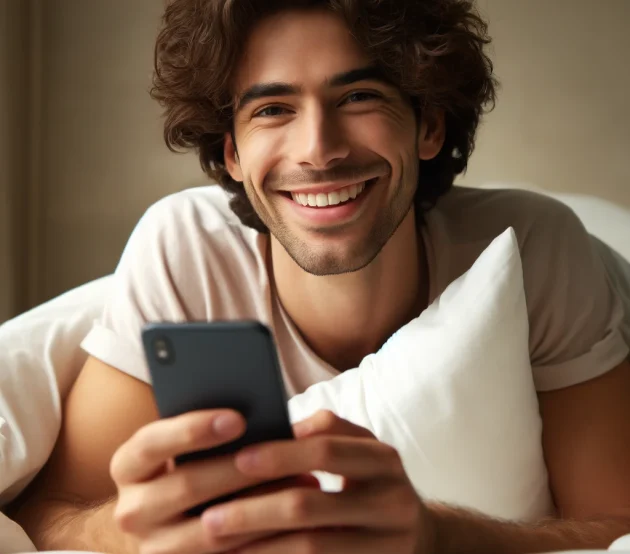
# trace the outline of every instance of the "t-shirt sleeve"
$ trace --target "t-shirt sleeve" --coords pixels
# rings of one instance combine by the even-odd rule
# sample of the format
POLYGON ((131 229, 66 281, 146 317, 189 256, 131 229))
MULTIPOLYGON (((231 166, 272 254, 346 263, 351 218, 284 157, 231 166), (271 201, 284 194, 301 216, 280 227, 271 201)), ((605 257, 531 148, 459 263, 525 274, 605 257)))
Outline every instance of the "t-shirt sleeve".
POLYGON ((628 355, 629 350, 620 330, 624 320, 624 307, 609 278, 604 263, 582 223, 572 210, 558 201, 546 199, 535 209, 536 217, 529 226, 521 247, 525 288, 530 322, 530 353, 536 388, 540 391, 548 391, 573 385, 599 376, 619 365, 628 355))
POLYGON ((153 321, 178 322, 205 318, 208 301, 200 285, 203 280, 204 263, 198 259, 200 253, 190 244, 189 235, 181 221, 186 217, 194 221, 195 214, 186 213, 186 199, 173 196, 162 200, 150 207, 137 224, 126 245, 114 275, 111 295, 106 301, 102 317, 95 324, 81 345, 88 354, 128 374, 146 382, 151 382, 141 342, 141 330, 145 323, 153 321))

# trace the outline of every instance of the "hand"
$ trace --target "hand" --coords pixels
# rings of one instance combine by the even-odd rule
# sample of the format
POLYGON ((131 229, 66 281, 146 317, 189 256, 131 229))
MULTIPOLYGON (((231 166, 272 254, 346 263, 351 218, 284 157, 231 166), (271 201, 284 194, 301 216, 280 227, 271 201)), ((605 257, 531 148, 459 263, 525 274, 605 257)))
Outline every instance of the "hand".
POLYGON ((271 480, 318 470, 344 476, 344 491, 337 493, 327 493, 315 488, 287 488, 252 498, 238 499, 208 509, 201 518, 216 538, 252 537, 260 533, 269 536, 240 548, 238 554, 317 553, 362 553, 432 554, 434 550, 434 530, 429 512, 415 492, 394 449, 378 441, 367 431, 339 418, 329 412, 321 412, 293 427, 298 440, 269 443, 247 448, 236 455, 236 468, 253 480, 271 480))
MULTIPOLYGON (((245 475, 236 468, 233 455, 210 460, 192 462, 175 467, 173 458, 182 454, 213 447, 232 441, 242 435, 245 429, 245 421, 238 413, 226 410, 191 413, 172 418, 159 420, 142 428, 117 450, 111 461, 111 475, 118 489, 118 497, 114 517, 120 529, 126 534, 133 549, 145 554, 207 554, 230 551, 258 539, 268 536, 270 532, 241 533, 237 536, 217 537, 199 517, 188 518, 182 515, 189 509, 205 502, 264 483, 268 480, 245 475)), ((245 496, 253 498, 261 494, 273 492, 287 486, 297 488, 317 486, 317 480, 304 477, 253 489, 245 496)))

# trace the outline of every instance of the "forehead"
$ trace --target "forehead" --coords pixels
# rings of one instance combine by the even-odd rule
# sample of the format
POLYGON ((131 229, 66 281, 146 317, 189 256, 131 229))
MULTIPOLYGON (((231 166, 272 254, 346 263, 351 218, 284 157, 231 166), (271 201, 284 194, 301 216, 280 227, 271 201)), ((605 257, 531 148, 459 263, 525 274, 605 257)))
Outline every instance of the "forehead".
POLYGON ((235 75, 234 88, 235 94, 257 83, 272 82, 285 82, 299 84, 305 88, 321 86, 330 76, 368 65, 368 57, 352 36, 350 31, 341 17, 327 10, 314 10, 286 11, 263 19, 253 30, 248 39, 235 75))

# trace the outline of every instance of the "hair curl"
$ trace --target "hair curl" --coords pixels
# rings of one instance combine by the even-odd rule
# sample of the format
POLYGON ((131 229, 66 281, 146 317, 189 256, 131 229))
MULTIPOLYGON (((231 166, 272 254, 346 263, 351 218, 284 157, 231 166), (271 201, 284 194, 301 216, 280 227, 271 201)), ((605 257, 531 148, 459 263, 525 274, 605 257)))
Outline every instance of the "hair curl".
POLYGON ((493 108, 498 84, 493 74, 493 65, 483 48, 490 43, 486 24, 470 0, 169 0, 155 47, 155 69, 151 94, 165 109, 164 139, 170 150, 191 149, 197 150, 203 171, 232 194, 231 206, 244 224, 263 232, 267 230, 250 203, 241 184, 233 180, 226 170, 223 149, 224 133, 232 131, 232 104, 230 76, 241 55, 245 39, 252 27, 262 18, 282 10, 325 7, 341 15, 367 54, 410 99, 418 117, 431 118, 434 109, 443 110, 445 117, 445 142, 441 151, 433 160, 421 161, 421 182, 416 193, 415 204, 421 212, 430 209, 440 197, 452 187, 455 177, 465 170, 474 147, 476 130, 486 107, 493 108))

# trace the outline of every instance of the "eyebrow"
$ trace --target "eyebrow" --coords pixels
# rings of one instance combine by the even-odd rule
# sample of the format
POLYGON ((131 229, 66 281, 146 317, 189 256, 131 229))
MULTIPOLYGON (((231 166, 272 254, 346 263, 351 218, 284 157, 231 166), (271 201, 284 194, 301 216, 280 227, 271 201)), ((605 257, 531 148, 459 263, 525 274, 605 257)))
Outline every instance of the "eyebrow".
MULTIPOLYGON (((269 83, 262 83, 253 85, 241 94, 235 103, 237 112, 242 109, 248 104, 261 99, 270 97, 287 96, 299 94, 303 88, 293 84, 282 82, 271 82, 269 83)), ((326 80, 326 84, 332 88, 346 86, 361 81, 376 81, 392 87, 392 82, 386 77, 382 70, 375 66, 362 67, 335 75, 331 78, 326 80)))

